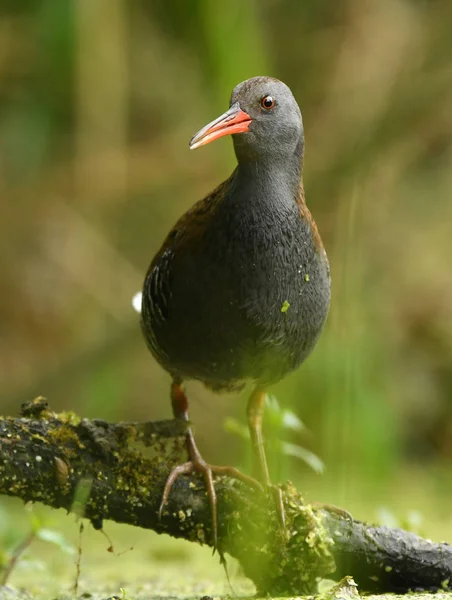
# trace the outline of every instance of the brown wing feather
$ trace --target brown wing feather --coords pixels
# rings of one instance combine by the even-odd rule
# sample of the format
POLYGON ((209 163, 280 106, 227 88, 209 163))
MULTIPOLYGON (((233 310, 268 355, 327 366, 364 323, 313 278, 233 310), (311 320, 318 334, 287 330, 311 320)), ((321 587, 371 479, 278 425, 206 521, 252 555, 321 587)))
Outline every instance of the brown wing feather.
POLYGON ((221 184, 206 197, 196 203, 185 213, 181 217, 170 231, 150 265, 144 282, 141 318, 143 331, 150 348, 155 354, 165 360, 165 354, 158 344, 154 334, 154 326, 163 324, 168 315, 168 307, 171 300, 171 287, 172 267, 174 259, 186 246, 198 243, 202 240, 204 230, 217 204, 220 203, 228 189, 232 177, 221 184))
POLYGON ((159 261, 166 251, 171 250, 173 254, 178 251, 180 247, 186 244, 189 239, 194 240, 199 239, 199 235, 204 231, 206 223, 210 218, 217 204, 220 203, 227 191, 232 177, 222 183, 207 196, 194 204, 188 211, 183 214, 170 231, 160 249, 155 256, 148 270, 148 275, 159 261))
POLYGON ((325 254, 325 250, 316 224, 306 203, 304 189, 301 183, 299 190, 297 198, 297 202, 302 218, 309 223, 312 231, 313 240, 316 247, 320 255, 325 254))

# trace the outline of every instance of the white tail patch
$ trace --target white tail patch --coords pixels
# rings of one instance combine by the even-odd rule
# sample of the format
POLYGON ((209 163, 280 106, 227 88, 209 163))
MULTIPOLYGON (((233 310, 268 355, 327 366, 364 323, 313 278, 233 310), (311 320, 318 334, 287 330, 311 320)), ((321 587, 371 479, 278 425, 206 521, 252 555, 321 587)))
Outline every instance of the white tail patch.
POLYGON ((140 314, 141 313, 142 299, 142 292, 140 291, 133 296, 132 301, 132 306, 135 311, 140 314))

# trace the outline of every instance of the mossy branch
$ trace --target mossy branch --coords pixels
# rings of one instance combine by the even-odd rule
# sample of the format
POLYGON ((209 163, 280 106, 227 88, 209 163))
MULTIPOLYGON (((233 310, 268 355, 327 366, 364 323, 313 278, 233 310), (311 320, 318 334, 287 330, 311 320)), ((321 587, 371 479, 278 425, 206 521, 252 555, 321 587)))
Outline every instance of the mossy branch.
MULTIPOLYGON (((99 420, 81 419, 73 414, 56 414, 49 411, 41 399, 23 406, 21 418, 0 418, 0 493, 84 514, 98 530, 105 519, 130 524, 198 542, 210 544, 210 513, 202 480, 197 475, 180 477, 176 482, 161 521, 157 514, 165 481, 172 465, 184 459, 184 424, 174 421, 147 423, 126 422, 114 424, 99 420)), ((314 592, 318 578, 340 578, 351 574, 361 590, 377 592, 448 589, 452 573, 452 548, 445 543, 436 544, 401 530, 370 526, 352 519, 347 513, 329 508, 307 505, 292 486, 283 487, 287 524, 286 533, 279 528, 272 500, 236 481, 221 477, 216 480, 219 508, 219 550, 236 557, 259 591, 277 595, 298 595, 314 592)))

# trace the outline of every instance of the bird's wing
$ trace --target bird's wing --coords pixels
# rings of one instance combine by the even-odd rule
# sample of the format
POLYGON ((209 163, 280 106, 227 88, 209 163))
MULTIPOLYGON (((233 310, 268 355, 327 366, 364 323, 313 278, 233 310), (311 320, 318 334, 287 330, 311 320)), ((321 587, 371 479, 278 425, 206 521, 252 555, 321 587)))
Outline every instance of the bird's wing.
POLYGON ((230 178, 222 183, 207 196, 193 205, 187 212, 183 214, 170 231, 162 246, 151 264, 150 271, 160 258, 168 249, 174 254, 184 250, 186 246, 201 239, 204 232, 217 207, 221 202, 230 189, 233 174, 230 178))
POLYGON ((192 206, 177 222, 171 230, 153 260, 147 273, 143 289, 142 310, 142 316, 143 326, 146 331, 153 329, 152 325, 164 322, 168 314, 168 307, 171 300, 171 283, 179 256, 183 256, 187 253, 193 255, 202 242, 204 233, 217 207, 229 189, 232 177, 220 184, 213 192, 192 206))

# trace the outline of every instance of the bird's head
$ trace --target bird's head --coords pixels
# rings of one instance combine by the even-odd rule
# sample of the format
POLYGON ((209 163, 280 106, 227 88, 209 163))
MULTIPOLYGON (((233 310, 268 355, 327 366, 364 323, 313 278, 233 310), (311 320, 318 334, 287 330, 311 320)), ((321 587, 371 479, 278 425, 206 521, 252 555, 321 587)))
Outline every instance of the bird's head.
POLYGON ((284 160, 303 147, 303 127, 300 109, 288 86, 276 79, 268 77, 255 77, 238 84, 233 90, 230 101, 230 108, 223 114, 200 130, 190 141, 190 148, 194 149, 211 142, 225 135, 234 134, 233 140, 236 153, 239 160, 249 158, 254 159, 262 156, 284 160))

